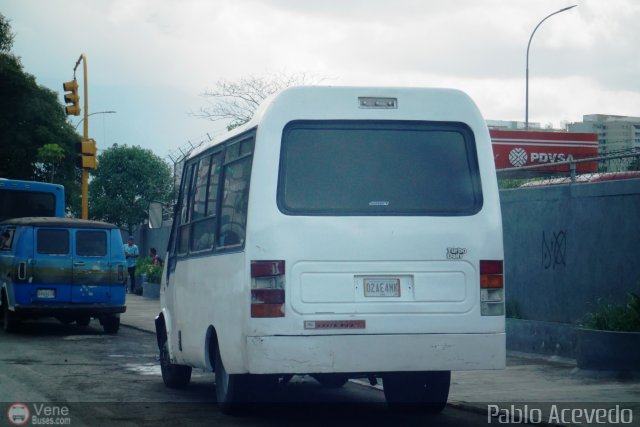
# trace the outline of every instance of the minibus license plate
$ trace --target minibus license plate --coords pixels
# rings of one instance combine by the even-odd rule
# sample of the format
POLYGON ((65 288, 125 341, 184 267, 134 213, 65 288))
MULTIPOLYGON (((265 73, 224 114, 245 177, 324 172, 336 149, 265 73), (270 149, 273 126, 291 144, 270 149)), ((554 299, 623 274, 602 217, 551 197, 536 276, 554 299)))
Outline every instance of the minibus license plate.
POLYGON ((46 299, 54 299, 55 297, 55 289, 38 289, 37 292, 37 298, 46 299))
POLYGON ((400 297, 401 292, 400 289, 400 280, 397 278, 365 278, 363 282, 364 286, 364 293, 365 297, 400 297))

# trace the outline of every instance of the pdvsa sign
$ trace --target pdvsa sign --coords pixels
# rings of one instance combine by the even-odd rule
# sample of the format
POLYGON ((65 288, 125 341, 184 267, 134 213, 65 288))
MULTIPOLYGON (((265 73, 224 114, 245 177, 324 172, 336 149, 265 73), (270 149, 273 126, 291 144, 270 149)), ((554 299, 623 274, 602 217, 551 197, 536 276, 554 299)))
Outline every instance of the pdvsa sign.
MULTIPOLYGON (((490 133, 492 140, 496 169, 503 169, 527 166, 542 166, 541 170, 547 172, 561 172, 565 173, 569 171, 569 166, 565 164, 555 165, 557 163, 587 158, 595 158, 598 154, 598 143, 597 134, 558 132, 524 131, 498 130, 491 129, 490 133)), ((579 173, 590 173, 597 172, 597 162, 588 162, 586 163, 578 163, 576 168, 579 173)))
POLYGON ((535 164, 540 164, 561 162, 574 160, 574 155, 567 153, 559 153, 533 152, 529 153, 523 148, 518 147, 513 149, 509 154, 509 162, 514 167, 520 167, 535 164))

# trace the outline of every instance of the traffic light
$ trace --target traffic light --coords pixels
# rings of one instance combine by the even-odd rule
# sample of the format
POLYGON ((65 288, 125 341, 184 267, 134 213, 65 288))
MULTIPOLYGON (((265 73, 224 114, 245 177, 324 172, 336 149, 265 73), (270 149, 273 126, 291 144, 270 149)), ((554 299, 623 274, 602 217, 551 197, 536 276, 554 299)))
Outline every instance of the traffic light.
POLYGON ((76 163, 77 167, 85 169, 96 169, 97 164, 96 161, 96 142, 92 139, 84 140, 76 144, 76 150, 78 154, 77 162, 76 163))
POLYGON ((65 107, 65 111, 67 115, 71 115, 80 116, 80 106, 79 104, 80 98, 78 94, 78 84, 75 79, 68 82, 63 82, 63 88, 65 92, 69 92, 64 94, 64 99, 66 104, 70 104, 65 107))

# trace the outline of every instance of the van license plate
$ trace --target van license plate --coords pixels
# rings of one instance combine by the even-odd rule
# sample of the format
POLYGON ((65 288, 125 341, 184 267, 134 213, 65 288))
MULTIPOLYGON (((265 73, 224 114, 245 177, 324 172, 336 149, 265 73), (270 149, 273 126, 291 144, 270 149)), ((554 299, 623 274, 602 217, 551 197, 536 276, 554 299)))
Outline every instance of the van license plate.
POLYGON ((400 278, 365 278, 363 282, 364 286, 364 297, 400 297, 401 293, 400 282, 400 278))
POLYGON ((54 299, 55 297, 55 289, 38 289, 37 292, 37 298, 44 299, 54 299))

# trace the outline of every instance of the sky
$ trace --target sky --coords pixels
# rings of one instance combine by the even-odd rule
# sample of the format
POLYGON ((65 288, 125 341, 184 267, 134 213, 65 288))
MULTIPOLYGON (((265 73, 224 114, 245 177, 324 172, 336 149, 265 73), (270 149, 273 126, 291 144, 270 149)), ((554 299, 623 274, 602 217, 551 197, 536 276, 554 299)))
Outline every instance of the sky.
MULTIPOLYGON (((62 82, 73 79, 73 68, 81 52, 87 56, 90 112, 117 111, 90 116, 89 132, 102 150, 114 144, 140 145, 167 159, 180 149, 224 132, 224 124, 195 117, 193 113, 208 105, 202 94, 221 80, 235 81, 251 76, 307 73, 330 85, 434 87, 458 88, 470 94, 486 119, 525 121, 526 46, 533 30, 545 16, 574 3, 577 7, 549 18, 535 32, 529 54, 529 120, 545 126, 580 121, 585 114, 640 115, 640 1, 632 0, 168 0, 0 0, 0 13, 9 19, 15 38, 12 52, 21 58, 25 71, 35 76, 38 83, 59 93, 62 105, 62 82)), ((81 117, 71 117, 70 121, 75 127, 81 117)))

